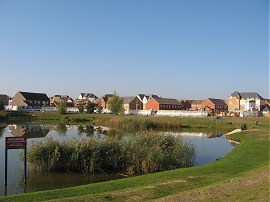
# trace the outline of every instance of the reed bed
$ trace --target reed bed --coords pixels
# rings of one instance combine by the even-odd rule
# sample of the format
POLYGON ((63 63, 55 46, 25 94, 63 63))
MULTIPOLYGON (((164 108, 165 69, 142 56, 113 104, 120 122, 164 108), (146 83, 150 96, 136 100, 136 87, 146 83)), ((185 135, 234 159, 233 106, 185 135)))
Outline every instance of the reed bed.
POLYGON ((41 143, 35 143, 30 146, 27 152, 27 157, 31 168, 46 171, 63 171, 67 172, 96 173, 122 173, 131 175, 149 173, 185 167, 189 167, 194 165, 196 154, 194 146, 188 143, 184 143, 182 139, 169 136, 165 136, 152 134, 141 134, 133 137, 121 138, 122 139, 111 137, 105 140, 95 140, 91 138, 86 140, 73 140, 61 142, 49 139, 41 143))

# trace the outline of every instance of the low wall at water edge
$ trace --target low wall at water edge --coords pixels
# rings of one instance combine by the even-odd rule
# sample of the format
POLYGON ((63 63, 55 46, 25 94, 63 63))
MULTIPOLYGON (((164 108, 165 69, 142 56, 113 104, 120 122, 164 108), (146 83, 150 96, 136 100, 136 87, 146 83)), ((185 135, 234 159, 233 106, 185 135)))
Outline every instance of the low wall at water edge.
POLYGON ((204 111, 194 111, 176 110, 161 110, 155 111, 153 114, 153 111, 149 110, 128 110, 124 112, 126 113, 124 114, 129 115, 148 115, 165 116, 172 116, 189 117, 207 117, 208 115, 208 113, 204 111), (152 114, 150 113, 152 112, 152 114))

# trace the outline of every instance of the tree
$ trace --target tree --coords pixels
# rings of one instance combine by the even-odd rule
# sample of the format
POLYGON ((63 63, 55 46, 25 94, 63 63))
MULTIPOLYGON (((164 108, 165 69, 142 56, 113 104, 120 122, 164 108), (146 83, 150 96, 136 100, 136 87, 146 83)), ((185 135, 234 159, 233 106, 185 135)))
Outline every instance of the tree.
POLYGON ((91 102, 89 102, 87 106, 87 113, 93 113, 95 109, 95 104, 91 102))
POLYGON ((0 101, 0 110, 4 110, 4 105, 2 101, 0 101))
POLYGON ((84 108, 82 104, 81 103, 78 107, 79 113, 83 113, 84 112, 84 108))
POLYGON ((109 103, 109 108, 111 111, 111 112, 115 114, 119 114, 123 112, 124 111, 123 102, 124 100, 117 95, 116 92, 115 92, 110 102, 109 103))
POLYGON ((102 113, 102 108, 103 110, 102 106, 98 105, 97 105, 96 109, 97 107, 97 113, 100 113, 98 114, 102 113))
POLYGON ((66 103, 62 102, 58 104, 58 110, 59 114, 65 114, 66 112, 66 103))

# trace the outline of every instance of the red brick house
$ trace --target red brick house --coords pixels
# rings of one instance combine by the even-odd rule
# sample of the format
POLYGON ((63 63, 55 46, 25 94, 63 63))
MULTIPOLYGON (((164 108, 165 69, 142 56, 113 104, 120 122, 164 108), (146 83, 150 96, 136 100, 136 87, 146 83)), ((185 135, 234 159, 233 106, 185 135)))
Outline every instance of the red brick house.
POLYGON ((25 107, 38 107, 45 106, 45 105, 49 106, 50 100, 47 95, 43 93, 39 93, 23 92, 19 91, 12 99, 12 106, 25 107))
POLYGON ((195 100, 179 100, 179 102, 183 104, 184 108, 184 110, 190 110, 191 108, 191 106, 194 101, 195 100))
POLYGON ((203 100, 196 100, 192 102, 191 106, 191 110, 201 110, 205 108, 205 101, 203 100))
POLYGON ((66 103, 68 107, 73 107, 73 99, 67 95, 54 95, 56 96, 52 96, 50 99, 50 106, 53 107, 57 107, 59 103, 64 102, 62 103, 66 103))
POLYGON ((228 106, 225 102, 224 100, 220 99, 209 98, 205 100, 204 105, 205 103, 205 108, 209 111, 216 112, 221 113, 219 112, 224 112, 228 110, 228 106))
POLYGON ((123 100, 124 109, 125 111, 130 110, 142 110, 143 108, 143 104, 137 96, 130 96, 126 97, 121 97, 123 100))
POLYGON ((184 107, 182 103, 175 99, 161 98, 151 98, 146 104, 146 110, 183 110, 184 107))
POLYGON ((111 100, 113 96, 112 94, 107 94, 97 99, 96 102, 98 105, 102 107, 102 109, 108 109, 109 107, 109 103, 111 100))

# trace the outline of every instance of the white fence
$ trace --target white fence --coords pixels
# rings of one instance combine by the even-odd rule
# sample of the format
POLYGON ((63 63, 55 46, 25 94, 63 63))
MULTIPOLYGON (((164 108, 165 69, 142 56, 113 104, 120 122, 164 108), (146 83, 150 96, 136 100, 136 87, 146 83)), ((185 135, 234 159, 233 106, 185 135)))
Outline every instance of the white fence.
POLYGON ((79 113, 79 109, 75 107, 66 107, 66 112, 73 113, 79 113))
POLYGON ((155 112, 154 112, 150 110, 129 110, 124 112, 126 113, 124 114, 129 115, 149 115, 166 116, 172 116, 189 117, 207 117, 208 115, 209 114, 205 111, 194 111, 176 110, 159 110, 155 112))

